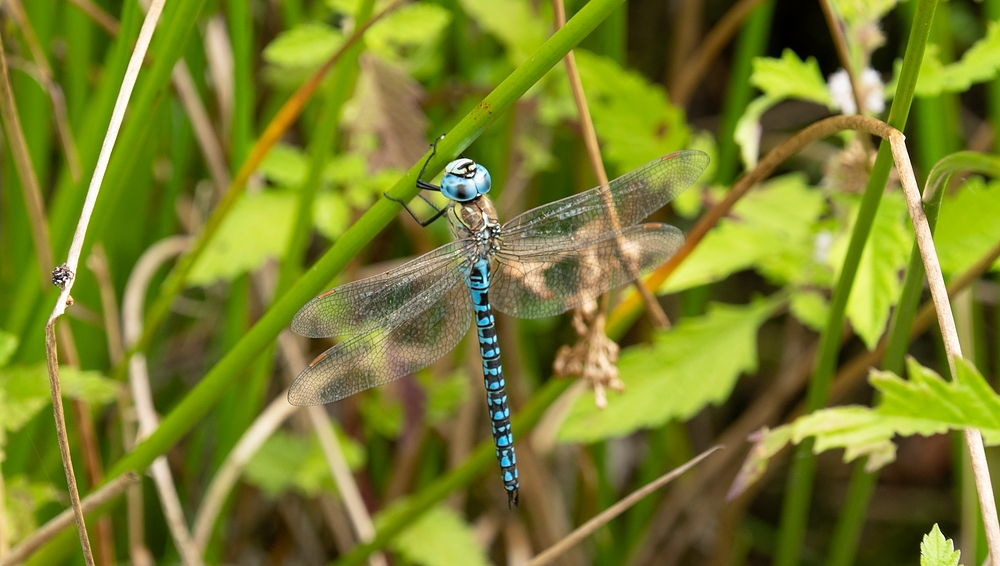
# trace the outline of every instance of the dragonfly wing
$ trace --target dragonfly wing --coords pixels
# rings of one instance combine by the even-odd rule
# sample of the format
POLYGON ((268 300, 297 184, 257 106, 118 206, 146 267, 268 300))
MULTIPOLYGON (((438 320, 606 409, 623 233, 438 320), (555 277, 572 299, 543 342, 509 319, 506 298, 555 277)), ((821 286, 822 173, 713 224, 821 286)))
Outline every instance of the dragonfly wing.
POLYGON ((601 237, 575 238, 571 237, 522 239, 518 245, 502 248, 495 256, 497 267, 492 277, 490 299, 498 311, 521 318, 539 318, 557 315, 594 299, 611 289, 624 284, 650 271, 670 258, 683 245, 684 237, 680 230, 667 224, 649 223, 629 227, 618 233, 605 231, 601 237))
POLYGON ((337 287, 318 296, 302 307, 294 317, 291 326, 293 331, 303 336, 316 338, 363 334, 379 326, 385 327, 385 319, 410 303, 413 299, 438 283, 442 277, 454 282, 460 266, 469 256, 468 248, 472 245, 469 241, 462 240, 449 243, 384 273, 337 287))
POLYGON ((696 150, 688 150, 673 153, 655 160, 612 181, 608 185, 595 188, 527 211, 507 222, 502 229, 502 236, 505 242, 514 242, 522 238, 548 238, 575 235, 585 230, 599 238, 606 231, 615 231, 635 224, 665 205, 696 181, 707 166, 709 159, 706 153, 696 150), (607 207, 612 204, 614 215, 607 207))
POLYGON ((353 336, 324 352, 299 374, 288 393, 288 401, 295 405, 313 405, 333 402, 373 387, 385 384, 426 367, 452 350, 466 333, 472 318, 471 296, 467 287, 459 282, 464 281, 464 274, 459 268, 434 282, 422 281, 432 283, 420 294, 410 297, 410 301, 363 333, 353 336))

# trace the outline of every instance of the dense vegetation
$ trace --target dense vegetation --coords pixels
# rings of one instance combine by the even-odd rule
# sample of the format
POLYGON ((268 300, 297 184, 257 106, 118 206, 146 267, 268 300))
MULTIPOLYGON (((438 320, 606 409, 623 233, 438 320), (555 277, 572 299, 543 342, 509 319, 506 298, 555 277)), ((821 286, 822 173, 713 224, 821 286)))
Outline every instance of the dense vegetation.
MULTIPOLYGON (((987 443, 1000 441, 1000 314, 996 270, 1000 247, 1000 164, 992 154, 1000 145, 1000 0, 654 2, 572 1, 565 6, 568 24, 556 33, 560 4, 519 0, 152 0, 6 0, 1 16, 0 120, 0 563, 42 524, 71 506, 47 384, 45 327, 60 294, 50 274, 67 256, 96 169, 100 188, 71 288, 72 300, 55 333, 72 465, 83 497, 132 469, 146 474, 86 517, 96 563, 370 564, 522 564, 630 493, 719 443, 726 445, 668 486, 645 497, 556 559, 559 564, 958 564, 980 564, 987 557, 990 510, 980 513, 969 450, 979 429, 987 443), (391 268, 450 239, 445 221, 421 228, 382 193, 410 200, 430 141, 444 133, 427 176, 461 153, 490 168, 500 219, 597 185, 669 152, 692 147, 708 152, 712 162, 697 184, 653 216, 690 234, 687 247, 648 282, 670 324, 646 315, 634 287, 619 291, 582 338, 573 314, 530 321, 497 316, 521 475, 521 506, 510 511, 497 475, 474 332, 431 368, 328 406, 298 410, 284 400, 289 383, 330 341, 301 339, 286 330, 297 309, 325 289, 391 268), (871 130, 879 119, 904 133, 938 254, 920 258, 903 190, 911 172, 871 130), (118 132, 113 115, 134 49, 144 49, 143 19, 163 7, 118 132), (554 377, 553 363, 581 356, 583 379, 554 377), (952 302, 930 306, 937 265, 947 281, 952 302), (826 118, 861 114, 874 120, 835 120, 798 134, 826 118), (106 164, 101 149, 108 132, 116 145, 106 164), (572 49, 576 72, 562 63, 572 49), (587 107, 572 96, 581 84, 587 107)), ((70 522, 29 559, 35 564, 82 563, 81 544, 70 522)), ((1000 452, 986 448, 996 483, 1000 452)))

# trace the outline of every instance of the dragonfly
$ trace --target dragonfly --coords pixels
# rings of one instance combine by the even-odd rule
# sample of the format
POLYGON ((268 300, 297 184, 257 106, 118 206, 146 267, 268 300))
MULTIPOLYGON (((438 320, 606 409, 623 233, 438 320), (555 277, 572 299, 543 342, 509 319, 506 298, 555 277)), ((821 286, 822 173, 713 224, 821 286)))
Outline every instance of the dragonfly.
POLYGON ((475 319, 495 451, 510 509, 517 507, 519 484, 509 408, 492 309, 515 317, 531 319, 554 316, 584 305, 612 289, 633 280, 668 260, 684 242, 683 232, 669 224, 640 222, 695 182, 710 161, 704 151, 688 150, 668 154, 599 187, 530 210, 501 225, 490 197, 491 176, 485 167, 464 156, 448 163, 439 186, 422 180, 428 163, 436 151, 436 142, 417 179, 418 188, 442 193, 450 202, 440 209, 424 197, 436 213, 422 222, 404 202, 385 196, 401 204, 423 227, 446 215, 453 241, 389 271, 328 290, 304 305, 293 318, 291 330, 310 338, 345 337, 316 358, 298 376, 288 392, 288 401, 297 406, 329 403, 390 382, 429 366, 457 346, 475 319))

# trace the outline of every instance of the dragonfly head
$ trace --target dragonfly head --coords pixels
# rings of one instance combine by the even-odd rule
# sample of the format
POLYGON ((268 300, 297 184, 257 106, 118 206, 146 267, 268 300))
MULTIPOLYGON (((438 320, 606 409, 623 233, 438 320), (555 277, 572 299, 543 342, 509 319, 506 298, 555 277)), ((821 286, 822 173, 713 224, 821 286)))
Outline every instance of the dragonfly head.
POLYGON ((449 163, 445 169, 445 173, 441 182, 441 191, 447 198, 459 202, 467 202, 487 193, 490 189, 491 179, 489 172, 482 166, 467 158, 460 158, 449 163))

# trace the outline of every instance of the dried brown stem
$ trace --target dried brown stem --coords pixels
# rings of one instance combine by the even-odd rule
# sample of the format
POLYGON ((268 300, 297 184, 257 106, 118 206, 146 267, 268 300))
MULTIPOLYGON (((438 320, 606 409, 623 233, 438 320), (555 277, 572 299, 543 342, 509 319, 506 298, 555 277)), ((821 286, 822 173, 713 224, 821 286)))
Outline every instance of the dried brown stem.
POLYGON ((541 553, 528 562, 525 566, 542 566, 550 563, 568 549, 579 543, 599 528, 631 507, 639 501, 684 473, 696 465, 712 453, 722 448, 720 444, 707 450, 681 466, 662 476, 623 498, 607 509, 586 522, 556 544, 541 553))

